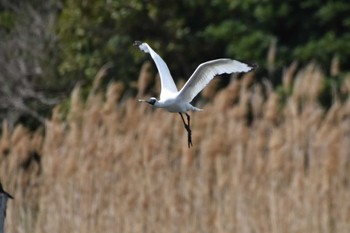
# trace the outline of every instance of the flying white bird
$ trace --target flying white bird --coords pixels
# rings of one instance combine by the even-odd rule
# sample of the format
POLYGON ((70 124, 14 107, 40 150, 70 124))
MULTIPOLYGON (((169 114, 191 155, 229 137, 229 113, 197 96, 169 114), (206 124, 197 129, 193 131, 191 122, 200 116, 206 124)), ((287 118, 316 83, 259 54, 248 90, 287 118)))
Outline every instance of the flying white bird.
POLYGON ((222 59, 213 60, 200 64, 180 91, 178 91, 168 68, 166 64, 160 56, 146 43, 138 41, 135 41, 134 45, 139 47, 140 50, 150 54, 156 65, 159 73, 161 84, 161 89, 160 98, 158 101, 154 96, 147 100, 138 100, 141 102, 145 102, 157 108, 162 108, 174 113, 179 113, 186 129, 188 133, 188 147, 192 146, 190 123, 190 116, 187 112, 191 110, 194 111, 201 111, 203 110, 193 106, 190 103, 197 94, 204 89, 207 84, 217 75, 224 74, 248 72, 252 70, 254 67, 238 61, 224 58, 222 59), (187 117, 187 125, 184 119, 183 112, 187 117))

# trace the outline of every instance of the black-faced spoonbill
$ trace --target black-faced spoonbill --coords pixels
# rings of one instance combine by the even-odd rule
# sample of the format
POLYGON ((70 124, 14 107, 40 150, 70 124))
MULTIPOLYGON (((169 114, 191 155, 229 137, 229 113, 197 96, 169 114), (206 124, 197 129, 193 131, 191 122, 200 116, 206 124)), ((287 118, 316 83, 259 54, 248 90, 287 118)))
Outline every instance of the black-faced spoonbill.
POLYGON ((213 60, 200 64, 180 91, 178 91, 170 72, 166 64, 160 56, 146 43, 138 41, 135 41, 134 45, 139 47, 140 50, 146 53, 150 53, 150 54, 156 65, 159 73, 161 84, 161 89, 160 98, 158 101, 154 96, 147 100, 138 100, 141 102, 145 102, 157 108, 162 108, 174 113, 179 113, 186 129, 188 133, 188 147, 190 148, 192 144, 190 124, 190 116, 187 112, 191 110, 194 111, 202 111, 202 110, 189 104, 197 94, 204 89, 205 86, 217 75, 235 73, 242 73, 251 71, 254 67, 238 61, 225 58, 221 59, 213 60), (187 115, 187 125, 186 123, 182 114, 187 115))

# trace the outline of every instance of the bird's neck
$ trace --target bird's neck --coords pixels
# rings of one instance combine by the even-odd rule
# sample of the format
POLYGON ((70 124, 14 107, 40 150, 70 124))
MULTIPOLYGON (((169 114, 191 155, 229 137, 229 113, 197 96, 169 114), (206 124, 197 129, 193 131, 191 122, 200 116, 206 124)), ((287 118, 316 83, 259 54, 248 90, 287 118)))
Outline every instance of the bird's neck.
POLYGON ((153 106, 157 108, 164 108, 165 106, 166 105, 162 102, 158 101, 156 101, 153 106))

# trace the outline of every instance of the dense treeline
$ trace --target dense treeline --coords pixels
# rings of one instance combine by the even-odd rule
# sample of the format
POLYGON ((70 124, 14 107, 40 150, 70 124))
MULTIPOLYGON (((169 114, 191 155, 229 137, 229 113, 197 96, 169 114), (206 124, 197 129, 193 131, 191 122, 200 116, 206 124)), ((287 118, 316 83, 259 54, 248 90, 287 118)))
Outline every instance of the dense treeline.
POLYGON ((135 76, 137 66, 129 66, 140 60, 140 56, 134 53, 130 45, 134 39, 148 40, 165 56, 175 73, 185 78, 199 62, 209 59, 225 56, 245 60, 251 60, 258 61, 263 68, 267 69, 267 61, 266 57, 270 45, 276 43, 276 68, 281 68, 295 60, 306 62, 314 59, 328 67, 333 56, 339 56, 342 64, 346 64, 350 51, 350 17, 348 13, 350 9, 350 4, 346 1, 321 1, 316 0, 298 1, 293 0, 283 1, 258 1, 254 0, 234 1, 213 0, 209 1, 196 0, 188 1, 111 1, 107 2, 102 0, 91 2, 87 1, 83 4, 72 0, 66 0, 60 19, 60 28, 59 35, 62 41, 64 60, 61 71, 64 75, 73 72, 82 72, 90 78, 104 62, 112 61, 116 64, 115 71, 118 78, 128 78, 129 74, 135 76))
MULTIPOLYGON (((128 84, 137 78, 140 66, 146 57, 131 46, 134 40, 146 40, 165 58, 175 78, 187 78, 200 62, 220 57, 230 57, 241 60, 259 62, 261 77, 269 76, 278 86, 281 70, 296 59, 301 65, 316 60, 328 72, 333 61, 340 65, 341 70, 346 70, 349 64, 348 58, 350 54, 350 3, 345 0, 330 1, 308 0, 267 1, 249 0, 242 1, 222 0, 212 0, 208 1, 198 0, 163 1, 115 0, 111 1, 101 0, 90 1, 58 0, 39 0, 28 2, 4 0, 0 6, 0 31, 6 39, 1 43, 1 49, 7 48, 13 37, 20 43, 7 53, 1 53, 1 67, 7 67, 10 60, 19 60, 22 65, 36 69, 28 75, 22 75, 18 80, 25 80, 32 84, 29 88, 43 98, 36 98, 20 95, 25 106, 17 110, 40 120, 40 114, 51 107, 40 102, 53 103, 57 101, 40 101, 67 93, 78 81, 89 86, 92 79, 103 65, 107 64, 110 68, 105 81, 120 80, 128 84)), ((3 73, 0 79, 1 84, 12 77, 19 67, 13 66, 14 72, 3 73)), ((1 104, 1 111, 5 112, 15 104, 1 104)), ((16 89, 18 82, 12 82, 12 89, 16 89)), ((2 89, 1 96, 8 95, 2 89)))

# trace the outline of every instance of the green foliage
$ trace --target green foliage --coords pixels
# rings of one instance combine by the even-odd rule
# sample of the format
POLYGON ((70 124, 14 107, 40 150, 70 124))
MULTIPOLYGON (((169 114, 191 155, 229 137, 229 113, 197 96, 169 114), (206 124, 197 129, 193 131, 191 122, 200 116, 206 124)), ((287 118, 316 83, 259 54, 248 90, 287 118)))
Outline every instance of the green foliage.
POLYGON ((247 0, 243 1, 223 0, 204 1, 200 0, 164 2, 159 0, 141 2, 137 0, 125 1, 120 0, 108 1, 99 0, 79 2, 71 0, 65 0, 58 28, 62 54, 62 61, 59 72, 63 75, 78 78, 91 78, 103 64, 113 61, 115 66, 111 73, 111 77, 128 81, 137 77, 139 65, 145 57, 131 46, 134 40, 146 40, 162 55, 169 65, 175 77, 188 77, 197 64, 206 60, 221 57, 230 57, 241 60, 259 62, 262 72, 266 66, 266 55, 271 41, 277 39, 277 54, 275 64, 278 70, 295 59, 305 63, 313 59, 328 67, 333 56, 338 55, 344 67, 347 63, 346 59, 350 54, 350 17, 349 13, 350 5, 346 0, 326 1, 321 2, 314 0, 298 1, 294 0, 278 1, 269 1, 247 0))
POLYGON ((122 81, 127 84, 137 79, 139 70, 143 61, 150 58, 131 46, 135 40, 143 40, 149 43, 166 61, 175 79, 187 79, 199 63, 212 59, 227 57, 249 62, 258 62, 260 77, 268 76, 276 84, 280 84, 281 70, 297 59, 301 67, 312 60, 320 63, 325 71, 329 70, 332 58, 336 56, 340 61, 340 70, 344 71, 349 66, 350 46, 350 4, 347 0, 306 0, 302 1, 292 0, 279 1, 267 0, 184 0, 172 1, 154 0, 150 1, 128 0, 86 0, 82 1, 68 0, 55 1, 34 0, 26 3, 22 1, 3 1, 8 4, 0 4, 0 35, 4 34, 2 43, 9 53, 9 59, 4 55, 6 61, 17 57, 29 67, 34 67, 37 63, 43 72, 35 80, 33 86, 47 96, 56 96, 69 91, 77 82, 81 83, 87 92, 98 70, 107 63, 114 63, 103 81, 104 85, 112 79, 122 81), (270 46, 276 41, 275 61, 271 62, 267 57, 270 46), (271 68, 273 62, 273 72, 267 72, 267 67, 271 68), (16 42, 13 49, 7 45, 16 42), (51 23, 55 23, 54 31, 51 23))
POLYGON ((15 23, 15 17, 13 13, 9 11, 5 10, 4 11, 0 11, 0 29, 3 30, 9 30, 14 27, 15 23))

